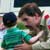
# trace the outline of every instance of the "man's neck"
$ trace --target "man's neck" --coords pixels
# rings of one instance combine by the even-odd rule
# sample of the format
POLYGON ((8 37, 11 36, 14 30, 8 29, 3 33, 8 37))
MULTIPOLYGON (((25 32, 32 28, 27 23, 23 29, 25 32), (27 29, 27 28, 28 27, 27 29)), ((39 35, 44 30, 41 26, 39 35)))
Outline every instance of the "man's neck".
POLYGON ((40 30, 38 26, 34 26, 33 28, 32 26, 32 30, 38 33, 39 31, 40 33, 40 30))

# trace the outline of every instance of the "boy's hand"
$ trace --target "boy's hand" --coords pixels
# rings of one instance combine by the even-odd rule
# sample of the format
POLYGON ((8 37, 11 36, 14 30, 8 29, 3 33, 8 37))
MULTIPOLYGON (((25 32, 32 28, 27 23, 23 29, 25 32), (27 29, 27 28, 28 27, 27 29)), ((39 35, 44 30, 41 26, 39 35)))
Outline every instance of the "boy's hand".
POLYGON ((44 33, 43 29, 42 31, 39 32, 37 36, 41 37, 44 33))

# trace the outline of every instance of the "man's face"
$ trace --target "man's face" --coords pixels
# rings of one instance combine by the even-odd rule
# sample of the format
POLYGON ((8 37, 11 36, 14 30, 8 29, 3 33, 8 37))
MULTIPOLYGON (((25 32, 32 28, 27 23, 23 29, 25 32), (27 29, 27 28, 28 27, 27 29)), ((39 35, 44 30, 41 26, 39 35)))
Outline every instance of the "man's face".
POLYGON ((22 21, 24 22, 25 26, 30 27, 36 26, 39 25, 41 17, 37 16, 39 15, 33 16, 28 16, 27 14, 23 14, 21 18, 22 21))

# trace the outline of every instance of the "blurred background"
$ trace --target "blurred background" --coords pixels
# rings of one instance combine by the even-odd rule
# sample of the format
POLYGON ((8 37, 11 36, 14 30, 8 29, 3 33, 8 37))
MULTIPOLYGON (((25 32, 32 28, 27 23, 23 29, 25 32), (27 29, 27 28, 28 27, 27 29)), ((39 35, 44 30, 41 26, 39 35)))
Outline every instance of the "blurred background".
POLYGON ((20 9, 23 5, 27 3, 34 2, 38 4, 39 8, 43 11, 43 9, 46 13, 46 10, 49 14, 50 13, 49 9, 50 11, 50 0, 0 0, 0 16, 1 16, 5 13, 10 12, 14 12, 17 16, 20 9))

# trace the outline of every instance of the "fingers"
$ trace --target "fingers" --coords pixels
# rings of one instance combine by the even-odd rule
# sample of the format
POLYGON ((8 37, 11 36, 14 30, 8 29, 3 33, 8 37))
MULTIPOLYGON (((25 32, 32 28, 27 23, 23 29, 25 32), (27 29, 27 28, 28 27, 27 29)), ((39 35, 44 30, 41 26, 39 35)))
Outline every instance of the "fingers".
POLYGON ((14 50, 23 50, 23 44, 19 45, 16 45, 14 48, 14 50))
POLYGON ((18 47, 14 48, 14 50, 23 50, 23 48, 21 47, 18 47))
POLYGON ((24 43, 25 44, 17 45, 16 46, 15 45, 14 50, 30 50, 31 47, 29 45, 24 43))
POLYGON ((16 45, 15 48, 18 47, 16 48, 21 47, 24 45, 22 44, 20 45, 16 45))

